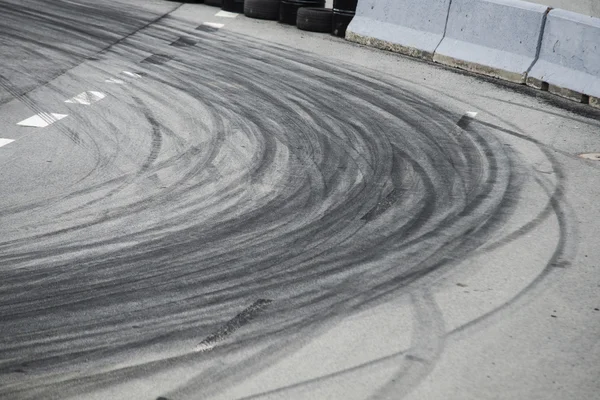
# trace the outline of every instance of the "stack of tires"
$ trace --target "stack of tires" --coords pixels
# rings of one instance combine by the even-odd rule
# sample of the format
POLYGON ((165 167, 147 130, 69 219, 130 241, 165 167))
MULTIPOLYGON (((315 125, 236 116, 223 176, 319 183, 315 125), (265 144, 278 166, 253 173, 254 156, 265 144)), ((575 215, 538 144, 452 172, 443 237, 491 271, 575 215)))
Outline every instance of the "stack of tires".
POLYGON ((358 1, 359 0, 334 0, 333 5, 333 11, 332 34, 339 37, 345 37, 346 30, 348 26, 354 17, 358 1))
POLYGON ((332 26, 332 10, 325 8, 319 8, 303 7, 298 10, 296 24, 298 29, 315 32, 331 32, 332 26))
POLYGON ((232 12, 243 13, 244 11, 244 0, 221 0, 222 3, 221 8, 226 11, 232 12))
POLYGON ((316 7, 321 8, 325 6, 325 0, 281 0, 279 15, 279 22, 287 24, 296 25, 297 21, 298 10, 305 7, 316 8, 316 7))
POLYGON ((247 17, 254 18, 272 20, 277 20, 279 17, 280 4, 280 0, 245 0, 244 5, 244 13, 247 17))
POLYGON ((207 5, 221 7, 222 5, 222 0, 204 0, 204 3, 207 5))
MULTIPOLYGON (((223 9, 236 6, 231 3, 238 1, 243 4, 243 11, 246 17, 273 20, 277 20, 281 23, 295 25, 302 30, 317 32, 327 32, 340 37, 344 37, 347 27, 354 16, 358 0, 334 0, 333 5, 333 9, 324 8, 325 4, 325 0, 223 0, 223 9)), ((205 0, 206 3, 216 0, 205 0)))
POLYGON ((204 3, 207 5, 219 7, 224 11, 240 13, 244 13, 244 0, 204 0, 204 3))

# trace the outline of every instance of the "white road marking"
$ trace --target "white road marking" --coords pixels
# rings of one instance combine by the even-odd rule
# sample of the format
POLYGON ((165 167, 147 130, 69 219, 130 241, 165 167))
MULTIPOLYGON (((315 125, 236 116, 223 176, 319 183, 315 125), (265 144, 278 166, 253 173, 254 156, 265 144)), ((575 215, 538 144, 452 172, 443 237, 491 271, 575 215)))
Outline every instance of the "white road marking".
POLYGON ((48 113, 40 113, 24 120, 16 124, 22 126, 44 128, 51 124, 68 116, 64 114, 48 113))
POLYGON ((14 140, 10 139, 8 139, 0 138, 0 147, 2 147, 10 143, 14 142, 14 140))
POLYGON ((224 11, 220 11, 214 15, 218 17, 231 18, 235 18, 240 14, 224 11))
POLYGON ((470 112, 466 112, 465 115, 471 118, 475 118, 476 117, 478 113, 477 112, 469 111, 470 112))
POLYGON ((111 78, 104 81, 107 83, 122 84, 126 83, 122 80, 113 78, 111 78))
POLYGON ((77 6, 91 8, 91 6, 83 4, 79 2, 64 0, 60 0, 63 2, 69 4, 75 5, 77 6))
POLYGON ((135 78, 141 78, 142 76, 143 75, 139 75, 139 74, 127 71, 123 71, 122 73, 128 76, 135 78))
POLYGON ((102 99, 107 96, 103 93, 95 91, 85 91, 74 97, 65 101, 67 103, 72 103, 76 104, 89 105, 102 99))
POLYGON ((221 28, 225 26, 224 24, 218 23, 209 22, 205 22, 201 25, 208 26, 214 28, 220 29, 221 28))
POLYGON ((204 352, 212 350, 214 348, 214 344, 208 344, 202 343, 198 345, 197 345, 194 350, 196 352, 204 352))

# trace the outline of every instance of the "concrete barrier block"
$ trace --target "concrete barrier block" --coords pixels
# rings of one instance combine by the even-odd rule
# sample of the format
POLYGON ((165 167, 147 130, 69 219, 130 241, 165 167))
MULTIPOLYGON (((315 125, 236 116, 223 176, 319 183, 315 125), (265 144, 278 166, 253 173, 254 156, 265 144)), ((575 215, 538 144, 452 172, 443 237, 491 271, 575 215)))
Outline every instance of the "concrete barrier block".
POLYGON ((553 92, 553 93, 598 107, 600 106, 600 47, 600 19, 586 16, 563 10, 555 9, 550 12, 547 19, 540 49, 539 58, 528 75, 527 83, 532 86, 553 92))
POLYGON ((349 26, 346 33, 346 39, 355 42, 412 56, 431 60, 434 52, 442 39, 447 18, 450 0, 359 0, 355 16, 349 26))
POLYGON ((525 83, 527 73, 535 61, 541 36, 543 26, 549 7, 517 0, 453 0, 450 9, 445 37, 435 52, 434 61, 455 67, 519 83, 525 83))

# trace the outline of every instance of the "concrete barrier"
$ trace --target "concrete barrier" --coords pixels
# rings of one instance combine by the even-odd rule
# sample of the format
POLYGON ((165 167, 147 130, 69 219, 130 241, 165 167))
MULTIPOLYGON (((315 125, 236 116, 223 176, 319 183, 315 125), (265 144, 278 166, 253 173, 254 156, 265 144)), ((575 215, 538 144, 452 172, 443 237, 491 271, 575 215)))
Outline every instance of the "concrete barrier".
POLYGON ((346 32, 346 39, 355 42, 412 56, 431 60, 435 50, 443 38, 450 2, 450 0, 359 0, 355 16, 346 32))
POLYGON ((525 1, 546 5, 555 8, 562 9, 593 17, 600 18, 600 1, 596 0, 527 0, 525 1))
POLYGON ((527 83, 532 86, 553 92, 560 95, 600 107, 600 19, 594 18, 563 10, 556 9, 549 13, 543 35, 539 58, 529 73, 527 83))
POLYGON ((517 0, 453 0, 450 9, 445 36, 434 55, 434 61, 467 70, 519 83, 524 83, 528 72, 536 59, 544 23, 549 7, 517 0))

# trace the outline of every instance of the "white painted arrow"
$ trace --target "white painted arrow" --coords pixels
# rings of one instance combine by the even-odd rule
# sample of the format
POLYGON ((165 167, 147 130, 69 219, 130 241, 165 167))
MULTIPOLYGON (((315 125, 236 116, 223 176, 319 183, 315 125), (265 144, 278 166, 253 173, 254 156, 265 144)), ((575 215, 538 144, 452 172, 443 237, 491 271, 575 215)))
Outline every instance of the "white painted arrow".
POLYGON ((44 128, 51 124, 68 116, 64 114, 48 113, 41 113, 35 115, 20 122, 16 124, 22 126, 44 128))
POLYGON ((74 97, 65 101, 66 103, 70 103, 86 105, 90 105, 106 97, 104 93, 93 91, 87 91, 81 93, 74 97))
POLYGON ((10 143, 14 142, 14 140, 10 139, 8 139, 0 138, 0 147, 2 147, 10 143))

